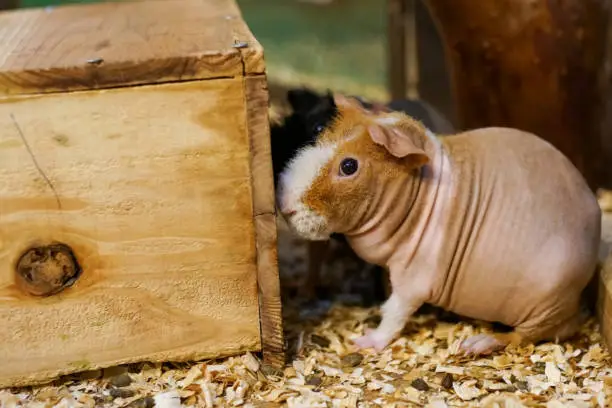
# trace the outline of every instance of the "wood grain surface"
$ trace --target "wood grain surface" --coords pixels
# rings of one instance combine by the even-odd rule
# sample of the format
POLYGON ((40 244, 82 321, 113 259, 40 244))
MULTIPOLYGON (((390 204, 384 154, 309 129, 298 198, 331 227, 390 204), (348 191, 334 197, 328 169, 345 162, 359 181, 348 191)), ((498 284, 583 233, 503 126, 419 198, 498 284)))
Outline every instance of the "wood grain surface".
POLYGON ((260 302, 261 335, 264 361, 277 368, 282 368, 285 363, 285 354, 280 287, 277 252, 276 208, 274 198, 274 188, 272 168, 268 112, 268 94, 266 77, 261 76, 245 78, 245 90, 248 109, 247 118, 249 137, 251 144, 251 168, 253 187, 253 209, 255 216, 258 274, 258 283, 260 302))
MULTIPOLYGON (((136 361, 178 361, 222 356, 248 350, 261 350, 257 276, 262 280, 264 337, 280 347, 280 307, 276 261, 276 232, 268 208, 254 222, 250 148, 247 115, 244 78, 235 78, 63 94, 0 98, 0 328, 0 387, 41 382, 62 374, 136 361), (16 284, 15 267, 20 255, 32 245, 46 245, 57 241, 71 248, 82 270, 76 281, 55 295, 44 297, 32 296, 16 284)), ((266 174, 265 158, 260 158, 258 168, 266 174)), ((255 91, 251 98, 263 100, 264 93, 255 91)), ((264 188, 269 188, 264 176, 260 181, 264 188)), ((266 131, 261 123, 255 133, 266 131)))
POLYGON ((253 179, 253 203, 255 215, 268 214, 275 214, 276 210, 272 169, 270 135, 268 110, 269 102, 267 84, 265 75, 256 77, 246 77, 245 84, 246 104, 248 108, 247 121, 251 152, 251 163, 253 179))
POLYGON ((63 6, 45 9, 23 9, 0 14, 0 94, 23 94, 96 89, 130 85, 260 74, 264 72, 263 50, 243 20, 239 9, 233 0, 149 0, 145 1, 123 1, 63 6))
POLYGON ((612 213, 604 213, 603 218, 602 230, 603 242, 601 254, 603 265, 600 274, 597 312, 600 325, 600 329, 605 342, 611 352, 612 350, 612 213))
POLYGON ((279 277, 278 270, 277 237, 276 216, 272 214, 257 215, 255 219, 258 265, 258 281, 260 312, 261 339, 264 362, 278 369, 283 369, 286 361, 282 314, 282 308, 279 277))

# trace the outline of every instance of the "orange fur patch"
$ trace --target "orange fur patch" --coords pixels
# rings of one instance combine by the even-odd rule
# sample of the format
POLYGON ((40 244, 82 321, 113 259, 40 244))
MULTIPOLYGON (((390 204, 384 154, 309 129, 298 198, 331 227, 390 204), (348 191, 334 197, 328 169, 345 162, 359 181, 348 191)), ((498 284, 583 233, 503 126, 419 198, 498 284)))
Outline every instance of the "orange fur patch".
POLYGON ((374 124, 376 118, 393 116, 398 120, 394 126, 410 137, 417 147, 423 148, 426 140, 426 128, 418 121, 402 113, 376 113, 365 110, 349 99, 339 99, 337 117, 328 128, 318 137, 317 144, 337 144, 335 156, 321 171, 303 198, 304 204, 326 218, 334 231, 342 232, 340 228, 361 221, 355 219, 357 214, 365 214, 368 208, 375 205, 373 196, 369 192, 375 191, 374 184, 380 184, 404 174, 412 172, 423 163, 407 158, 398 158, 392 155, 382 146, 374 142, 367 130, 368 125, 374 124), (359 167, 356 173, 348 177, 340 175, 340 164, 344 158, 358 159, 359 167))

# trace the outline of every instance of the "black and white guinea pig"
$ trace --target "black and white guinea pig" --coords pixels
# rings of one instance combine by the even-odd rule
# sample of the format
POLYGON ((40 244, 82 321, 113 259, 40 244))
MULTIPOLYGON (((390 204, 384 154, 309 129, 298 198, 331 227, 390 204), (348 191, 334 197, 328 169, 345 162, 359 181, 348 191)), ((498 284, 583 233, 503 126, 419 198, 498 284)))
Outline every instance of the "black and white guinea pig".
MULTIPOLYGON (((276 186, 278 176, 284 167, 300 148, 313 143, 325 127, 329 125, 336 115, 338 111, 331 91, 320 94, 306 87, 290 89, 287 93, 287 100, 291 108, 291 113, 283 119, 281 124, 271 124, 271 138, 274 181, 276 186)), ((422 122, 424 126, 439 135, 450 134, 454 132, 452 124, 439 112, 426 102, 420 100, 408 99, 394 100, 384 105, 371 103, 355 96, 366 109, 379 109, 383 107, 392 111, 401 111, 422 122)))
MULTIPOLYGON (((275 188, 277 187, 278 177, 286 165, 302 147, 315 143, 317 137, 333 120, 338 112, 333 96, 330 90, 321 95, 308 87, 289 89, 287 99, 292 111, 280 124, 271 124, 271 150, 275 188)), ((410 99, 393 100, 387 104, 376 104, 366 101, 359 97, 354 97, 367 109, 401 111, 418 120, 435 134, 441 135, 454 133, 454 129, 451 123, 440 113, 430 105, 423 101, 410 99)), ((334 233, 333 239, 345 240, 342 236, 334 233)))

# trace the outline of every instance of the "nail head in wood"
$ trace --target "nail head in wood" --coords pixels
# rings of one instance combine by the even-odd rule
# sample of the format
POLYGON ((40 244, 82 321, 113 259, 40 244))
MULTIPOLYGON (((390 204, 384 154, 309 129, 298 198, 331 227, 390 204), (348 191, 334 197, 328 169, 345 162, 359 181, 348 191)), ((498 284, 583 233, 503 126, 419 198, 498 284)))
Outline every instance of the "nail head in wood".
POLYGON ((87 63, 91 65, 99 65, 103 63, 104 61, 104 59, 102 58, 93 58, 88 60, 87 59, 87 63))
POLYGON ((233 46, 235 48, 241 49, 242 48, 246 48, 248 47, 248 43, 247 42, 239 41, 235 40, 233 46))
POLYGON ((64 244, 58 243, 48 245, 32 247, 25 251, 16 263, 15 271, 16 275, 16 282, 19 288, 28 293, 35 296, 49 296, 60 292, 71 285, 77 280, 81 272, 81 269, 71 248, 64 244))

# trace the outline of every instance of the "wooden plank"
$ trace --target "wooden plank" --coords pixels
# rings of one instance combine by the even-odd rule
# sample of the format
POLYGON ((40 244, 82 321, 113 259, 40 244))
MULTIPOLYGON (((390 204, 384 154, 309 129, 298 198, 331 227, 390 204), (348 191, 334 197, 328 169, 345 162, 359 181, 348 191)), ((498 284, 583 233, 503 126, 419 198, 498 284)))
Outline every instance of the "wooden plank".
POLYGON ((24 9, 8 13, 0 13, 0 84, 0 94, 36 93, 104 88, 140 84, 149 84, 175 81, 229 77, 264 73, 263 50, 242 19, 240 11, 233 0, 150 0, 129 2, 125 1, 60 6, 52 9, 24 9), (245 44, 245 48, 236 48, 236 42, 245 44))
POLYGON ((404 57, 406 60, 406 72, 407 82, 405 92, 407 97, 411 99, 419 99, 418 87, 420 80, 420 74, 419 70, 418 57, 416 25, 416 15, 415 13, 417 0, 404 0, 405 4, 405 20, 406 54, 404 57))
POLYGON ((270 137, 268 108, 269 101, 266 77, 262 75, 257 77, 249 77, 245 79, 246 105, 248 109, 247 116, 249 136, 251 151, 251 169, 253 180, 253 202, 255 215, 266 214, 274 214, 276 210, 272 169, 270 137))
POLYGON ((274 214, 262 214, 257 216, 255 220, 258 264, 258 282, 260 305, 261 338, 264 362, 276 368, 282 369, 285 364, 285 347, 282 320, 282 309, 279 276, 278 271, 277 236, 276 218, 274 214))
POLYGON ((251 166, 253 193, 253 209, 255 216, 255 223, 257 254, 257 267, 260 308, 261 334, 264 362, 278 368, 282 368, 285 363, 285 354, 280 287, 277 253, 277 235, 275 198, 272 167, 268 108, 269 102, 267 84, 265 76, 245 78, 245 90, 248 110, 247 115, 249 137, 251 144, 251 166))
POLYGON ((600 329, 605 343, 612 352, 612 214, 608 213, 604 213, 603 219, 602 230, 603 243, 601 257, 603 265, 600 272, 597 313, 600 325, 600 329))
POLYGON ((444 53, 440 37, 430 15, 422 0, 388 0, 388 14, 387 18, 388 34, 388 64, 389 92, 392 98, 397 99, 410 98, 425 101, 433 106, 452 122, 454 113, 444 53))
POLYGON ((406 97, 406 92, 408 80, 407 75, 406 52, 406 15, 407 9, 404 0, 387 0, 387 43, 388 47, 387 56, 387 63, 389 87, 389 91, 391 99, 401 99, 406 97))
POLYGON ((426 4, 440 29, 449 60, 452 86, 458 113, 458 127, 464 129, 491 126, 506 126, 518 128, 535 133, 561 150, 580 170, 593 190, 597 187, 601 154, 600 131, 602 100, 598 78, 603 63, 609 0, 576 0, 531 2, 527 8, 524 0, 505 0, 481 2, 478 7, 473 7, 474 0, 426 0, 426 4))
MULTIPOLYGON (((243 78, 238 78, 64 94, 0 98, 0 328, 0 387, 38 383, 62 374, 138 361, 177 361, 218 357, 249 350, 261 350, 257 281, 256 248, 251 193, 250 158, 243 78), (32 245, 46 244, 56 240, 71 247, 83 271, 72 286, 60 279, 59 283, 69 287, 54 296, 38 297, 27 294, 23 289, 45 289, 46 276, 33 269, 20 283, 14 269, 20 255, 32 245)), ((260 258, 272 265, 271 248, 274 232, 258 233, 260 258)), ((264 291, 274 292, 274 281, 264 291)))
MULTIPOLYGON (((601 176, 600 175, 599 187, 608 190, 603 192, 602 202, 604 210, 612 211, 612 164, 612 132, 612 24, 608 24, 606 38, 605 55, 600 84, 604 103, 602 119, 601 139, 602 155, 600 170, 601 176)), ((612 21, 612 6, 608 11, 608 20, 612 21)))
POLYGON ((456 123, 456 114, 451 94, 449 73, 441 37, 437 28, 423 0, 415 0, 416 49, 419 78, 418 85, 418 94, 420 99, 427 102, 433 106, 452 123, 456 123))

